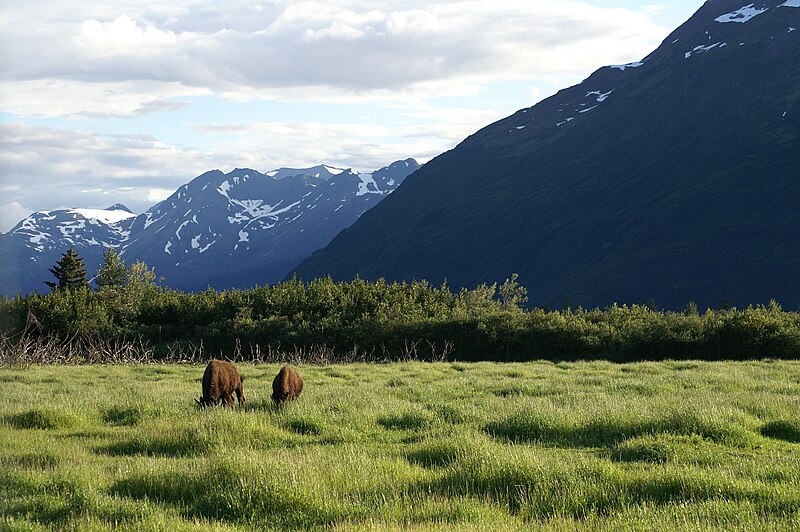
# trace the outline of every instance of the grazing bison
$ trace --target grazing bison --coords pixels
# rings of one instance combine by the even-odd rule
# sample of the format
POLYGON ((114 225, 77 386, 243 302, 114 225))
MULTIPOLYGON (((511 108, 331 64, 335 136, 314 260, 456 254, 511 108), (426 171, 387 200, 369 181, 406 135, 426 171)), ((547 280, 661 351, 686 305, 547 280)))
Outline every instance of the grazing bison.
POLYGON ((287 401, 296 399, 302 391, 304 383, 302 377, 293 369, 286 364, 279 372, 273 381, 273 391, 272 398, 275 404, 279 405, 287 401))
POLYGON ((245 398, 243 390, 243 377, 241 377, 236 367, 230 362, 218 360, 211 360, 208 364, 203 375, 202 388, 203 395, 199 400, 195 400, 201 407, 217 405, 220 401, 224 401, 226 405, 233 406, 234 401, 232 396, 235 391, 240 406, 245 403, 245 398))

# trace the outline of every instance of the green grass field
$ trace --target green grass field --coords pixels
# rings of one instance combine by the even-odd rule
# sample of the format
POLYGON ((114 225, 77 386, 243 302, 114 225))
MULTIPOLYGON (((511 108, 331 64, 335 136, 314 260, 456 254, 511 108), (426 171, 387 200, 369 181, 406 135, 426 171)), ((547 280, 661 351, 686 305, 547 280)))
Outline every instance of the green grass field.
POLYGON ((197 410, 192 399, 199 396, 203 367, 182 365, 102 366, 42 366, 0 371, 0 529, 40 529, 233 530, 268 529, 399 530, 670 530, 674 529, 793 530, 800 529, 800 362, 758 362, 568 363, 402 363, 379 365, 298 366, 307 384, 300 399, 277 412, 270 403, 271 381, 280 366, 239 364, 248 401, 246 408, 197 410))

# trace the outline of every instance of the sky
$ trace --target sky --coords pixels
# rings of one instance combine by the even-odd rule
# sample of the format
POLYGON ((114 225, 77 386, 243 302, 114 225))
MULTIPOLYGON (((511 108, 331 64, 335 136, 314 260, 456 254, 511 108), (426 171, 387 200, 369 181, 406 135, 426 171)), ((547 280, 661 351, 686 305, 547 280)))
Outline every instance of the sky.
POLYGON ((0 3, 0 232, 6 232, 31 212, 61 208, 103 208, 119 202, 140 214, 198 175, 212 169, 250 168, 265 172, 281 167, 305 167, 323 164, 367 172, 411 156, 422 163, 451 148, 476 130, 579 82, 602 66, 641 60, 703 4, 702 0, 637 1, 633 0, 325 0, 109 0, 101 3, 72 0, 28 0, 0 3))

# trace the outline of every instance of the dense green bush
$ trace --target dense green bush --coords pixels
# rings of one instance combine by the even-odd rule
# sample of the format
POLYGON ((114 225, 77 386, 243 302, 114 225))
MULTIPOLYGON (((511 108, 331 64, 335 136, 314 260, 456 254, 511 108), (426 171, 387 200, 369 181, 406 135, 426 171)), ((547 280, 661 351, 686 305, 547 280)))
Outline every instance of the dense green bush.
POLYGON ((396 283, 363 281, 333 282, 329 277, 306 283, 296 280, 245 290, 186 293, 157 287, 150 277, 121 286, 105 286, 96 291, 84 288, 0 300, 0 330, 5 347, 32 337, 62 342, 87 341, 97 338, 139 342, 150 347, 157 356, 190 350, 195 353, 244 359, 275 358, 276 353, 294 353, 301 357, 314 350, 326 353, 327 360, 446 359, 471 360, 588 359, 602 358, 611 360, 796 358, 800 356, 800 313, 783 311, 777 303, 743 309, 709 310, 701 314, 691 303, 684 312, 658 311, 643 305, 613 305, 605 309, 527 310, 520 308, 525 292, 513 279, 500 287, 484 285, 455 293, 445 285, 435 287, 426 282, 396 283))

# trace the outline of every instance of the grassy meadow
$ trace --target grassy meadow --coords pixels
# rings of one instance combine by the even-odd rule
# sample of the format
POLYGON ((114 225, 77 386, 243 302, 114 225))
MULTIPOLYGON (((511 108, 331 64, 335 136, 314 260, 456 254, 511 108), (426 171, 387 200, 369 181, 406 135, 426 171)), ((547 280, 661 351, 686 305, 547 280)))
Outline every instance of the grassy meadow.
POLYGON ((0 369, 0 528, 14 530, 66 529, 207 530, 370 530, 673 530, 796 530, 800 528, 800 361, 750 362, 532 363, 405 363, 297 366, 307 385, 299 400, 277 411, 270 404, 271 383, 279 364, 238 364, 245 379, 246 408, 197 410, 203 365, 151 365, 39 366, 0 369))

